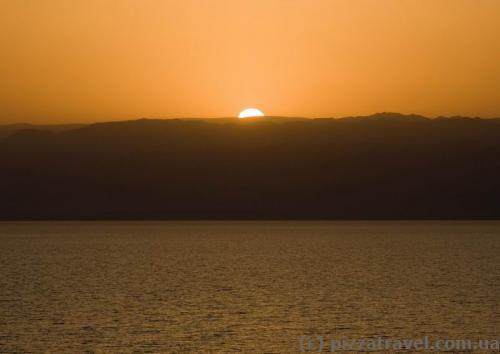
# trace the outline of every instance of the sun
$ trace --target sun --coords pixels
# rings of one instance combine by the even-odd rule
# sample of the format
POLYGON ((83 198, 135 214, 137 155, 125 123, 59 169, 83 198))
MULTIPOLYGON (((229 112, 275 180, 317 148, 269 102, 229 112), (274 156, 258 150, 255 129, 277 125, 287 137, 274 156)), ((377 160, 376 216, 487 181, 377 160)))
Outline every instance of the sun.
POLYGON ((261 117, 265 114, 261 111, 255 108, 248 108, 246 109, 245 109, 239 113, 238 118, 261 117))

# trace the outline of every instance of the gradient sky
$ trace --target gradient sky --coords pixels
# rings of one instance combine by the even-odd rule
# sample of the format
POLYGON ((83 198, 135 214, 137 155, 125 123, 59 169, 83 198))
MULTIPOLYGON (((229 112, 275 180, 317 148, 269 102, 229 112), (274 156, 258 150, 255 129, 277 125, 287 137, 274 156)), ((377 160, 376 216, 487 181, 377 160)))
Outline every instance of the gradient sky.
POLYGON ((130 119, 145 117, 210 117, 235 116, 245 107, 257 107, 269 115, 304 116, 314 117, 362 115, 383 111, 437 115, 500 116, 500 1, 494 0, 134 0, 1 0, 0 8, 0 124, 16 122, 51 123, 130 119))

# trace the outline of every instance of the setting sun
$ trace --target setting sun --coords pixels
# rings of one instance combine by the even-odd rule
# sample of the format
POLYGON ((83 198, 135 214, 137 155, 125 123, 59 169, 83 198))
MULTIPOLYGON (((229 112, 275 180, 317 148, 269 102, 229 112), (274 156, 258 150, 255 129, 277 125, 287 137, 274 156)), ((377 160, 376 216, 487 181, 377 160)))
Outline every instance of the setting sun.
POLYGON ((255 108, 247 108, 249 109, 245 109, 239 113, 238 118, 261 117, 265 114, 261 111, 255 108))

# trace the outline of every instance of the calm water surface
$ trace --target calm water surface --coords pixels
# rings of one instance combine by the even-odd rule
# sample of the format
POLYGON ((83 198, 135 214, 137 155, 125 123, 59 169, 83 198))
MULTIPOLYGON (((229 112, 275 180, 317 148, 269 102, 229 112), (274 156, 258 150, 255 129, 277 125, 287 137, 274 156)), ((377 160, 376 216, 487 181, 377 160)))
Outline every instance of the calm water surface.
POLYGON ((35 353, 292 353, 299 352, 299 335, 322 335, 328 338, 350 338, 373 337, 413 338, 425 335, 433 337, 484 339, 500 337, 500 222, 208 222, 76 223, 0 223, 0 353, 35 353))

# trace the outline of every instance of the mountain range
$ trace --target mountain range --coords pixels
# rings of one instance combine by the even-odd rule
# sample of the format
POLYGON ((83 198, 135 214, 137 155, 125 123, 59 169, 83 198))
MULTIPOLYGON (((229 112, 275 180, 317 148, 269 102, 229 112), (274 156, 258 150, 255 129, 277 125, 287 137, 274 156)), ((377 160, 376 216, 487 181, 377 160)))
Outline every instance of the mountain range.
POLYGON ((315 119, 271 117, 248 119, 223 118, 217 119, 145 119, 81 125, 39 126, 13 125, 0 127, 0 220, 30 220, 219 219, 496 219, 500 217, 500 120, 458 117, 428 119, 422 116, 381 113, 369 117, 327 118, 315 119))

